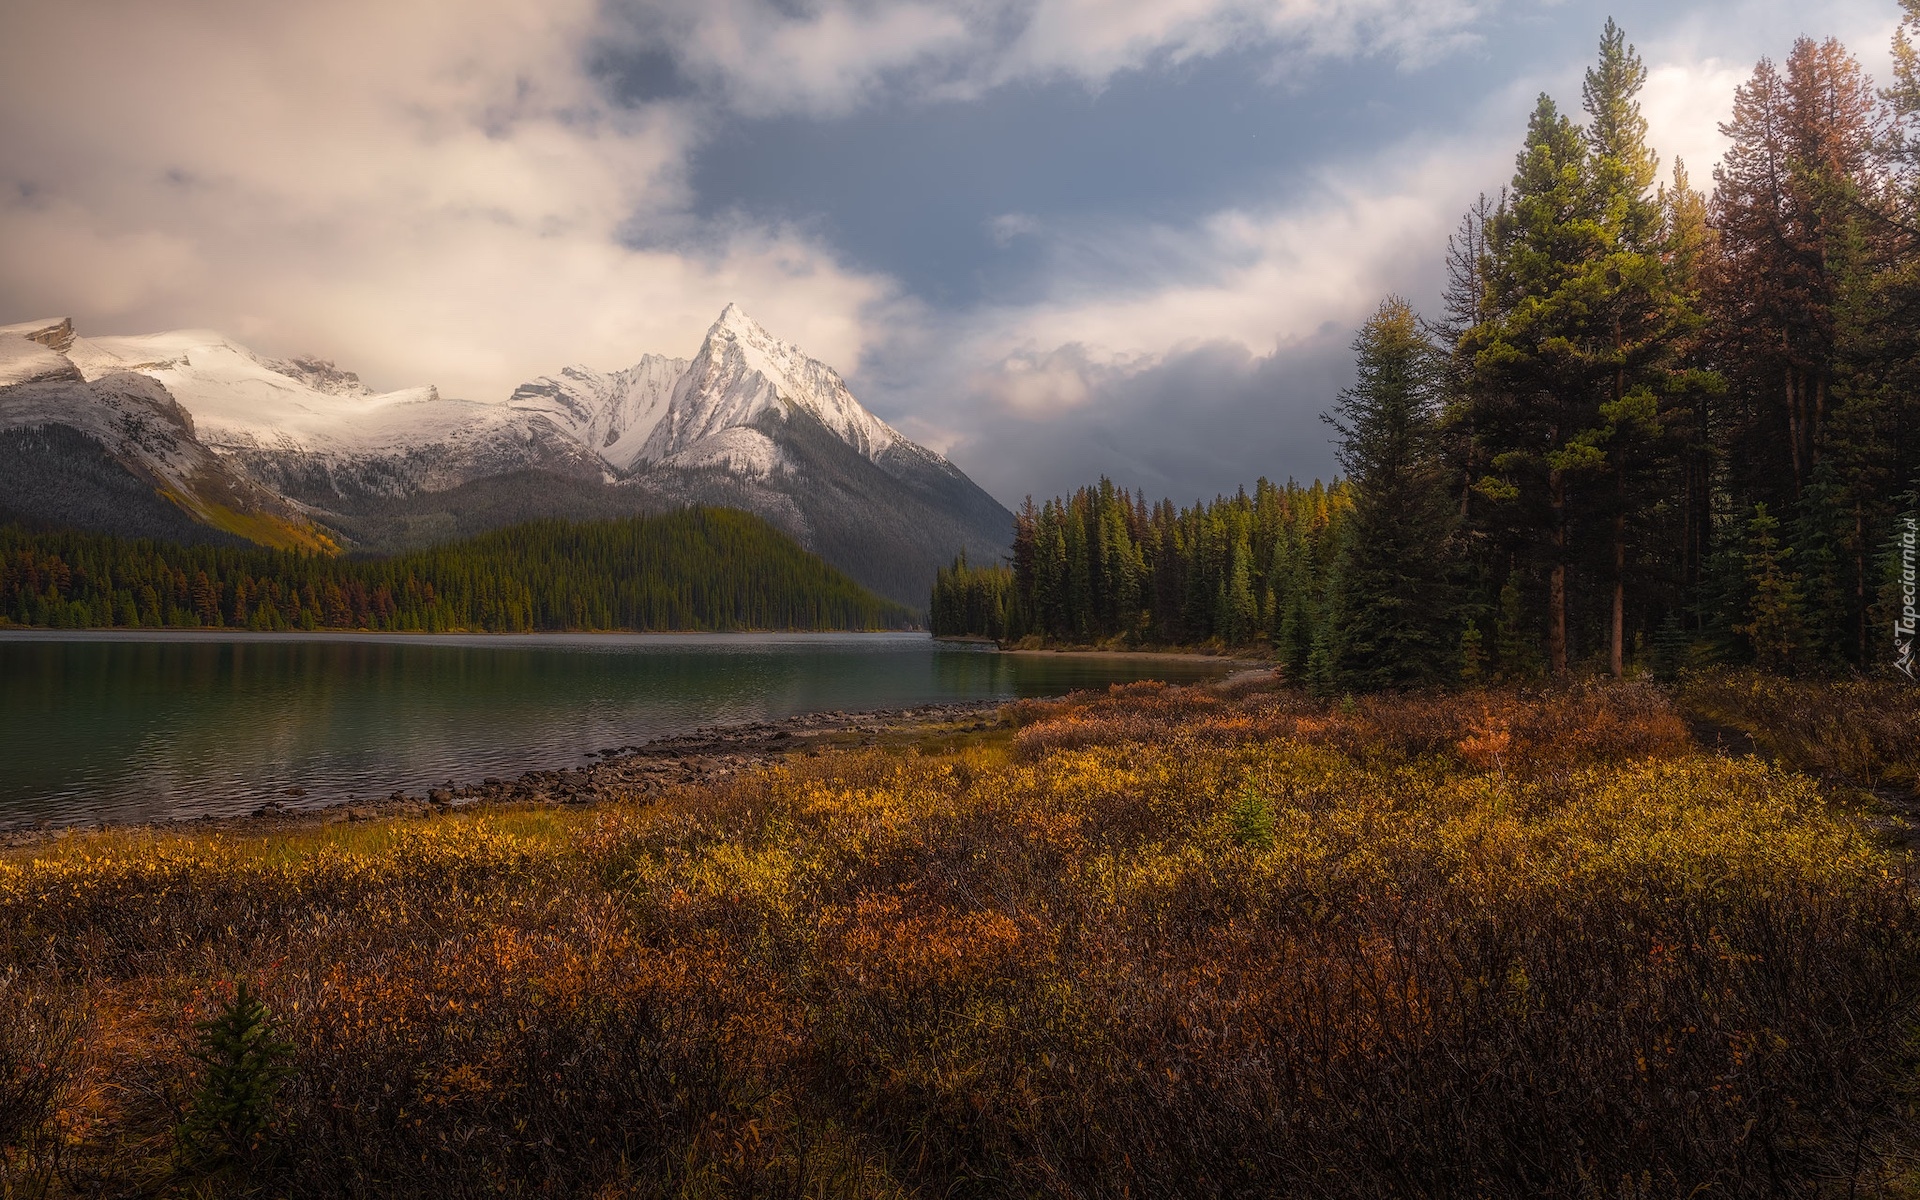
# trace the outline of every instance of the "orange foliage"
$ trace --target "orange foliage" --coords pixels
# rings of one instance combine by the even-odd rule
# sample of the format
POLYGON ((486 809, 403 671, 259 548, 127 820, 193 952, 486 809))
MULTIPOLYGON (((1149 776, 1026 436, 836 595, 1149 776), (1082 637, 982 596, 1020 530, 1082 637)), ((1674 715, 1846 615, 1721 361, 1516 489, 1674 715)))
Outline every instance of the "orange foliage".
POLYGON ((1589 763, 1673 756, 1687 752, 1692 744, 1685 724, 1657 690, 1645 685, 1579 685, 1538 693, 1507 690, 1448 695, 1364 698, 1347 709, 1290 691, 1259 690, 1244 684, 1237 696, 1188 688, 1159 693, 1088 693, 1051 703, 1027 701, 1015 713, 1017 748, 1030 756, 1054 750, 1182 737, 1215 747, 1287 740, 1327 745, 1368 761, 1439 756, 1480 770, 1493 767, 1496 757, 1509 769, 1550 772, 1589 763))
MULTIPOLYGON (((1660 693, 1632 685, 1319 702, 1263 684, 1227 690, 1152 686, 1010 706, 1015 748, 825 753, 643 803, 610 803, 537 836, 515 832, 516 813, 397 823, 375 840, 268 856, 219 839, 69 840, 0 867, 0 988, 30 988, 23 1014, 89 1001, 32 1141, 7 1148, 8 1185, 30 1166, 56 1190, 127 1195, 175 1180, 169 1132, 192 1083, 193 1016, 220 979, 254 979, 295 1051, 271 1178, 193 1181, 209 1192, 716 1195, 1590 1195, 1630 1176, 1639 1192, 1800 1194, 1852 1172, 1866 1184, 1900 1150, 1908 1032, 1920 1000, 1920 911, 1908 871, 1805 777, 1696 752, 1660 693)), ((35 1026, 0 1007, 0 1069, 35 1026)))

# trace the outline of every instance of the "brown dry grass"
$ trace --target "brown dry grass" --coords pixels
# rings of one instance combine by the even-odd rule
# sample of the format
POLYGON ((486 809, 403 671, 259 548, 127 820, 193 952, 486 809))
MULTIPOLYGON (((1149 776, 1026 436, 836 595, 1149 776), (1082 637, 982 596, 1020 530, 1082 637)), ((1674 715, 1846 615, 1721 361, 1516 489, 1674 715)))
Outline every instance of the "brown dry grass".
POLYGON ((1751 671, 1722 670, 1689 677, 1679 691, 1682 706, 1713 722, 1740 730, 1767 756, 1788 766, 1867 789, 1891 787, 1909 791, 1920 790, 1920 691, 1907 681, 1862 679, 1825 681, 1787 679, 1751 671))
POLYGON ((1910 870, 1799 774, 1695 753, 1659 692, 1636 687, 1406 698, 1327 706, 1250 683, 1232 690, 1135 688, 1012 709, 1013 745, 832 753, 643 805, 608 804, 585 814, 507 811, 264 840, 76 837, 0 865, 0 964, 13 1004, 0 1031, 7 1184, 13 1192, 679 1196, 1740 1196, 1901 1194, 1920 962, 1910 870), (252 1176, 197 1177, 172 1155, 170 1134, 195 1078, 186 1050, 218 980, 257 980, 294 1046, 297 1072, 279 1100, 280 1158, 252 1176))

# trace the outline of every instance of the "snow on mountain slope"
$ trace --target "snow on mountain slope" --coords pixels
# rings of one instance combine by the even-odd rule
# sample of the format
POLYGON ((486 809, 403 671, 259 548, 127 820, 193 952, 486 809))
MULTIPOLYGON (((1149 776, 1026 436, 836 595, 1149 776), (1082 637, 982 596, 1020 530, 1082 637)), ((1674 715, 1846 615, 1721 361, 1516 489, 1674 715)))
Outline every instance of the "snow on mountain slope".
MULTIPOLYGON (((0 429, 30 428, 61 423, 89 435, 119 456, 146 469, 158 484, 189 492, 195 476, 213 467, 213 457, 194 439, 191 419, 155 382, 133 373, 120 373, 85 382, 72 371, 64 376, 45 376, 23 384, 0 389, 0 429)), ((11 339, 0 335, 0 367, 10 360, 11 339)))
MULTIPOLYGON (((377 395, 352 373, 318 359, 268 360, 212 330, 186 330, 145 336, 88 338, 74 336, 70 322, 28 322, 0 334, 0 390, 29 380, 59 377, 92 384, 127 372, 153 381, 157 392, 191 415, 196 445, 220 455, 254 480, 301 503, 324 507, 346 496, 398 496, 459 486, 474 479, 532 467, 597 478, 607 473, 604 461, 542 413, 517 410, 507 405, 443 399, 430 385, 377 395)), ((81 411, 102 406, 87 388, 59 393, 75 408, 62 423, 100 437, 92 427, 111 413, 81 411)))
POLYGON ((74 334, 71 318, 52 318, 0 326, 0 335, 16 335, 40 344, 56 352, 65 352, 73 340, 74 334))
MULTIPOLYGON (((573 366, 528 382, 491 404, 441 398, 431 386, 377 394, 351 372, 312 358, 268 359, 213 331, 190 330, 136 337, 80 337, 65 319, 0 327, 0 441, 47 479, 94 479, 85 446, 93 443, 195 519, 240 536, 299 544, 337 534, 364 547, 392 550, 535 516, 623 515, 678 503, 733 505, 759 513, 868 586, 905 603, 921 603, 937 569, 962 549, 985 561, 1003 550, 1011 533, 1012 515, 940 455, 908 440, 857 402, 839 374, 728 305, 690 360, 649 353, 622 371, 573 366), (37 432, 65 425, 72 436, 37 432)), ((72 511, 105 514, 140 484, 121 478, 72 511)), ((57 489, 40 488, 28 501, 59 509, 57 489)), ((0 479, 0 509, 25 488, 0 479)))
MULTIPOLYGON (((198 523, 264 544, 315 549, 332 546, 326 535, 280 495, 249 478, 196 439, 193 420, 156 379, 124 370, 85 380, 65 357, 12 334, 0 334, 0 380, 14 379, 25 356, 19 346, 30 345, 65 366, 65 372, 0 385, 0 434, 11 435, 62 427, 83 435, 128 473, 122 477, 133 490, 101 517, 110 522, 133 519, 138 515, 124 511, 128 501, 138 502, 144 481, 146 503, 153 506, 156 494, 198 523)), ((0 507, 9 507, 19 498, 14 489, 0 490, 0 507)), ((38 459, 29 470, 42 475, 58 464, 38 459)), ((58 497, 62 508, 76 500, 84 510, 85 497, 58 497)))
POLYGON ((76 366, 63 355, 18 333, 0 330, 0 388, 41 380, 62 379, 80 380, 81 376, 76 366))
POLYGON ((765 433, 755 428, 735 426, 721 429, 698 440, 661 461, 660 466, 685 471, 722 471, 754 482, 764 481, 791 468, 792 462, 777 443, 765 433))
POLYGON ((783 416, 786 403, 808 411, 843 441, 873 462, 906 439, 858 403, 837 373, 793 345, 773 337, 736 304, 729 304, 709 331, 700 350, 674 388, 672 401, 634 461, 683 465, 706 458, 698 443, 723 431, 751 427, 764 415, 783 416))
POLYGON ((410 460, 406 473, 381 472, 393 487, 447 487, 481 473, 570 457, 626 475, 658 466, 695 470, 727 470, 762 479, 791 465, 768 433, 768 421, 784 421, 790 408, 808 412, 849 447, 874 463, 910 456, 949 468, 940 457, 913 444, 860 405, 835 371, 768 332, 731 303, 712 326, 693 360, 648 354, 631 367, 609 373, 577 365, 523 384, 503 404, 444 399, 430 386, 376 394, 352 373, 317 359, 270 360, 212 330, 184 330, 143 336, 77 337, 68 321, 28 322, 0 329, 0 386, 56 375, 96 380, 124 370, 154 378, 192 415, 201 442, 277 482, 293 476, 293 459, 312 459, 334 480, 337 465, 410 460))
POLYGON ((559 428, 622 472, 630 469, 652 431, 667 410, 677 382, 689 365, 689 361, 648 353, 633 367, 608 374, 577 365, 564 368, 557 377, 548 375, 519 386, 508 400, 509 408, 543 414, 559 428))
POLYGON ((430 385, 377 395, 353 379, 352 386, 317 387, 321 372, 290 373, 290 364, 273 364, 213 330, 185 330, 145 336, 82 339, 96 355, 82 360, 91 379, 113 369, 134 371, 156 379, 194 416, 201 439, 218 450, 266 449, 354 453, 402 450, 422 439, 437 440, 458 434, 465 425, 499 419, 499 407, 442 400, 430 385))

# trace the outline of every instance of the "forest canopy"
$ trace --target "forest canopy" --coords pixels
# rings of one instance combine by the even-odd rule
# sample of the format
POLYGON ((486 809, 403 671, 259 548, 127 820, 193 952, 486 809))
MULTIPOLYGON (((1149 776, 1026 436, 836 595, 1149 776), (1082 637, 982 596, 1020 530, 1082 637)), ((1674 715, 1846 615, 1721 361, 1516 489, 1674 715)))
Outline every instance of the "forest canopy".
POLYGON ((377 559, 338 558, 306 552, 177 544, 76 532, 31 532, 17 525, 0 526, 0 618, 26 625, 65 627, 199 627, 521 632, 570 630, 713 631, 760 629, 853 630, 908 627, 915 614, 866 590, 759 518, 738 510, 693 508, 665 515, 590 522, 535 521, 409 554, 377 559))

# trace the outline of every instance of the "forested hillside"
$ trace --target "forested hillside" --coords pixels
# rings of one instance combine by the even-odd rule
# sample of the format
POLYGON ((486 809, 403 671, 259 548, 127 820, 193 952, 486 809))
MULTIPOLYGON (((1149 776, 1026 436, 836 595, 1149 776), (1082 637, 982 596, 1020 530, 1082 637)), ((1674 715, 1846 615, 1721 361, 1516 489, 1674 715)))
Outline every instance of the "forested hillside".
POLYGON ((1705 194, 1678 160, 1663 170, 1638 101, 1647 70, 1612 21, 1582 90, 1581 122, 1541 95, 1506 186, 1472 206, 1447 249, 1445 311, 1429 319, 1389 297, 1357 337, 1357 380, 1332 406, 1342 472, 1303 569, 1268 531, 1301 518, 1252 518, 1264 505, 1287 514, 1299 489, 1270 489, 1176 514, 1102 486, 1021 514, 1021 548, 1010 568, 959 567, 943 575, 932 604, 935 631, 1079 638, 1117 633, 1180 641, 1277 639, 1280 656, 1305 671, 1317 648, 1320 685, 1357 689, 1602 670, 1740 660, 1780 671, 1892 667, 1914 636, 1896 622, 1913 599, 1910 530, 1920 447, 1920 0, 1906 0, 1889 86, 1879 90, 1840 42, 1799 39, 1782 62, 1763 59, 1734 97, 1727 152, 1705 194))
POLYGON ((847 629, 900 628, 912 623, 911 611, 873 595, 754 515, 731 510, 693 508, 662 516, 580 523, 539 520, 414 553, 379 559, 343 559, 301 552, 169 543, 73 532, 35 533, 16 525, 0 526, 0 619, 26 625, 65 627, 222 627, 267 630, 302 628, 428 631, 847 629))

